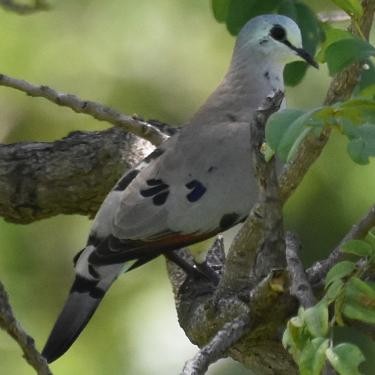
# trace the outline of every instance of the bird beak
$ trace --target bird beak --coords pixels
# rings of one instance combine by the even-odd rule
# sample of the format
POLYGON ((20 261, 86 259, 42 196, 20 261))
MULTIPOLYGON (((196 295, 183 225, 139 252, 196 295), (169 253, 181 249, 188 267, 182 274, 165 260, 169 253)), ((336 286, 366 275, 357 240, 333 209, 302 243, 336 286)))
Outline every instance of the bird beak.
POLYGON ((283 41, 283 43, 288 47, 293 50, 293 51, 310 65, 316 68, 317 69, 319 69, 319 65, 318 64, 314 59, 307 51, 302 48, 298 48, 293 45, 287 40, 283 41))
POLYGON ((316 68, 317 69, 319 69, 319 65, 318 64, 310 54, 305 50, 301 48, 294 48, 295 52, 310 65, 316 68))

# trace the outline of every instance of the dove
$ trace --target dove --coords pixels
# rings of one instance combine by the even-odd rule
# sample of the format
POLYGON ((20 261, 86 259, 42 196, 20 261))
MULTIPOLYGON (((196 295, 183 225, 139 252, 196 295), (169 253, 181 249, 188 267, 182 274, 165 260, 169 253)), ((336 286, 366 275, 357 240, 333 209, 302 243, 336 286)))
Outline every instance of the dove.
POLYGON ((250 123, 256 111, 270 94, 284 90, 283 69, 287 63, 302 59, 314 67, 318 67, 312 56, 302 48, 301 30, 291 18, 279 15, 261 15, 247 22, 238 35, 229 68, 220 84, 201 107, 181 129, 158 147, 137 166, 122 176, 106 197, 96 215, 85 248, 75 256, 75 279, 66 302, 53 328, 42 353, 48 362, 54 361, 66 352, 87 324, 107 291, 120 274, 127 272, 163 254, 172 259, 188 271, 188 267, 174 255, 174 250, 202 241, 228 229, 246 218, 258 195, 258 188, 250 167, 250 123))

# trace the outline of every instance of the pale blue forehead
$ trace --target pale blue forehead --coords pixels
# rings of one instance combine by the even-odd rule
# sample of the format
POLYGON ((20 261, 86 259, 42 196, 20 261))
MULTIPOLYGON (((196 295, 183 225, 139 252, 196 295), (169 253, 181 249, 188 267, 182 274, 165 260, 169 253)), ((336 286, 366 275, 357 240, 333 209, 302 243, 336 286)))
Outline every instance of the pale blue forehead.
POLYGON ((301 34, 300 30, 298 26, 291 18, 281 15, 262 15, 254 18, 247 22, 241 30, 238 36, 238 39, 248 40, 253 38, 257 39, 268 34, 273 25, 279 25, 283 26, 287 33, 288 39, 292 39, 291 42, 300 42, 301 38, 301 34))

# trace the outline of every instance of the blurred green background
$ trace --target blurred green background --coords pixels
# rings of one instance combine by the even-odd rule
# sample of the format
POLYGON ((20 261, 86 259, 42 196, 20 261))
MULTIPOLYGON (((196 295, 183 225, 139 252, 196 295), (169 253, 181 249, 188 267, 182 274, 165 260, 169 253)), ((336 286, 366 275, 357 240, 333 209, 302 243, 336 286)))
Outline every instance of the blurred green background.
MULTIPOLYGON (((186 121, 218 83, 228 66, 234 41, 223 26, 213 19, 209 1, 143 0, 66 0, 54 2, 51 11, 24 17, 0 10, 0 72, 36 83, 43 83, 62 91, 76 94, 83 98, 99 101, 125 112, 176 124, 186 121)), ((197 351, 178 326, 170 285, 167 279, 164 260, 161 258, 121 278, 113 287, 87 328, 69 352, 50 367, 57 374, 128 374, 147 375, 155 373, 168 375, 177 374, 185 361, 197 351)), ((73 277, 72 260, 74 254, 84 246, 90 222, 86 217, 60 216, 25 226, 0 221, 0 280, 5 284, 17 317, 41 349, 66 295, 73 277)), ((335 133, 329 144, 285 209, 286 225, 301 235, 306 265, 325 255, 374 201, 375 183, 375 163, 365 166, 357 166, 347 157, 345 138, 335 133)), ((0 139, 4 144, 19 141, 47 141, 60 138, 75 130, 102 130, 109 125, 38 99, 32 98, 8 88, 0 87, 0 139)), ((311 108, 322 103, 329 81, 326 70, 323 66, 319 71, 311 70, 300 86, 287 90, 288 106, 298 108, 311 108)), ((4 332, 0 331, 0 374, 26 375, 35 373, 21 357, 20 349, 4 332)), ((231 360, 223 360, 211 367, 208 374, 214 375, 250 373, 231 360)), ((375 358, 375 349, 366 338, 350 330, 349 337, 361 345, 367 358, 375 358)), ((368 363, 366 373, 370 374, 375 364, 368 363)), ((309 2, 318 8, 325 2, 309 2)))

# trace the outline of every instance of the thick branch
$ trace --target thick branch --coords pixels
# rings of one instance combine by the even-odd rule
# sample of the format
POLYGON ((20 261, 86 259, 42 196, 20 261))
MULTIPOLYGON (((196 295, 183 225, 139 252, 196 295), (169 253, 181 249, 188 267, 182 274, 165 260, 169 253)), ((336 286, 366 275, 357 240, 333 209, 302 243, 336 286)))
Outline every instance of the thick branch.
POLYGON ((80 214, 93 216, 108 192, 120 176, 127 170, 136 164, 152 151, 153 146, 148 142, 117 128, 113 128, 102 132, 94 132, 88 133, 76 132, 61 140, 49 143, 19 143, 7 145, 0 145, 0 213, 6 220, 21 223, 27 223, 40 219, 61 214, 80 214))
POLYGON ((154 144, 157 145, 167 139, 167 135, 155 126, 151 122, 147 122, 135 116, 130 116, 117 111, 94 101, 83 100, 74 95, 70 94, 60 93, 50 87, 43 85, 34 85, 26 81, 10 77, 0 73, 0 85, 13 88, 23 92, 33 97, 42 97, 58 105, 67 107, 78 113, 82 113, 90 115, 96 119, 102 121, 106 121, 110 123, 149 141, 154 144))
POLYGON ((10 336, 14 338, 24 353, 24 357, 27 361, 36 371, 40 375, 53 375, 49 369, 46 361, 36 349, 34 344, 34 340, 25 332, 15 318, 11 306, 10 306, 7 294, 2 283, 0 281, 0 328, 4 329, 10 336))

